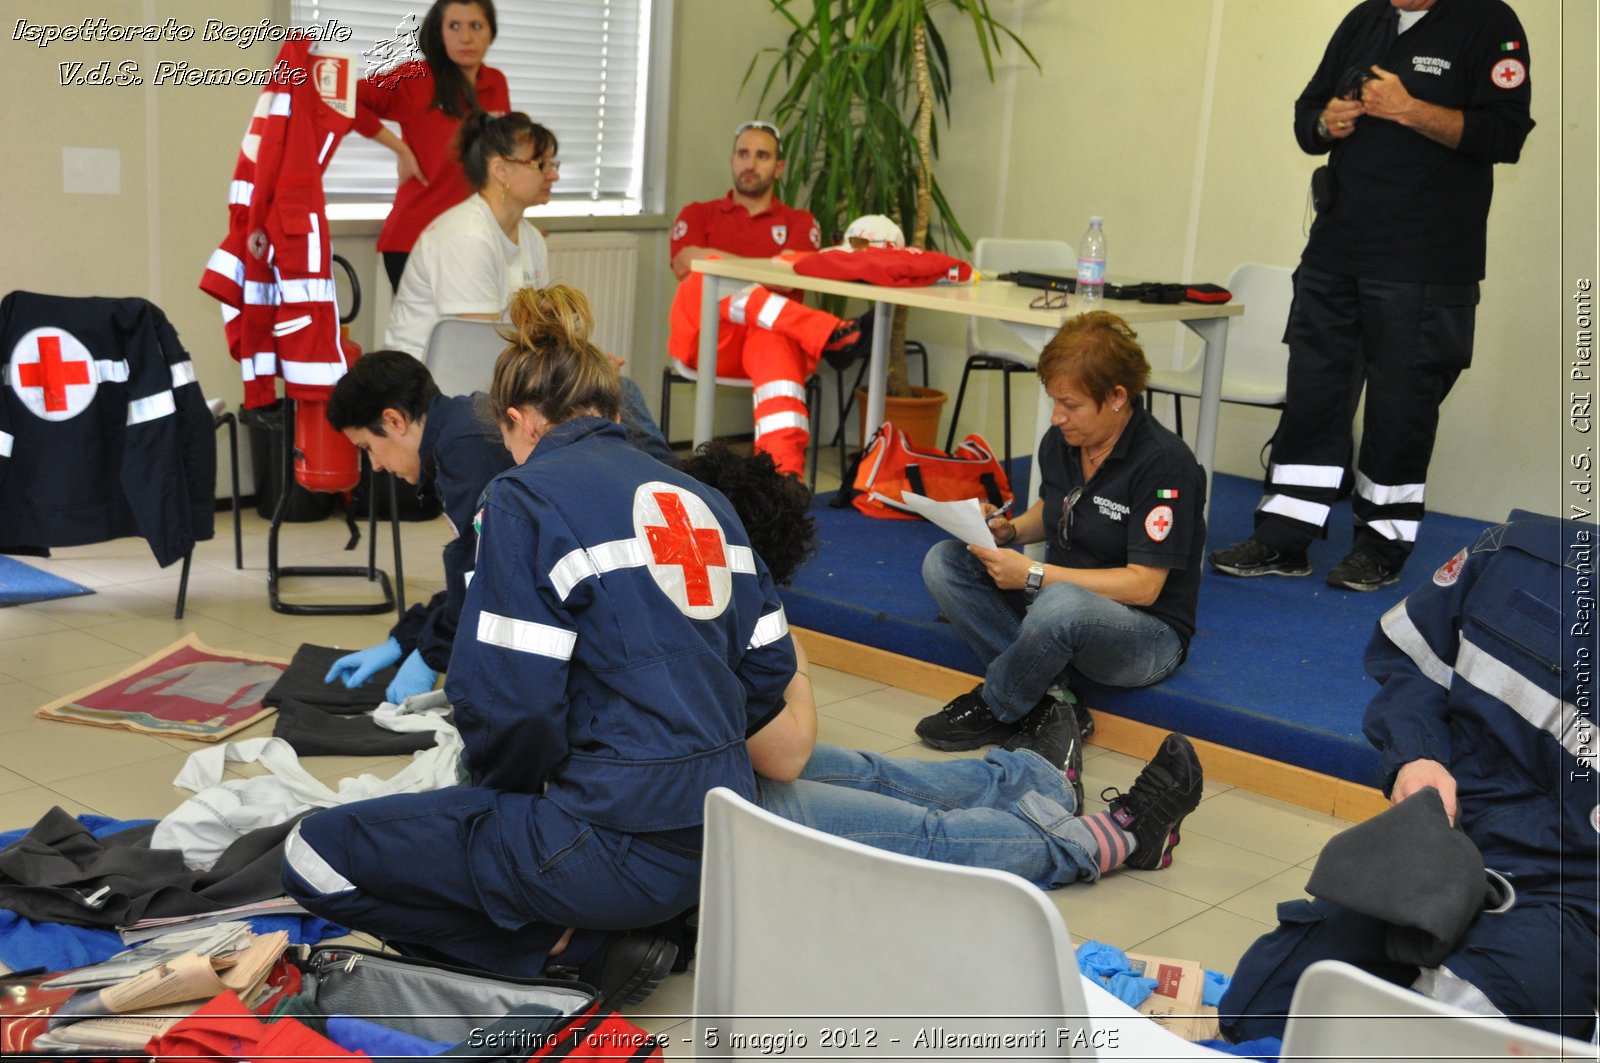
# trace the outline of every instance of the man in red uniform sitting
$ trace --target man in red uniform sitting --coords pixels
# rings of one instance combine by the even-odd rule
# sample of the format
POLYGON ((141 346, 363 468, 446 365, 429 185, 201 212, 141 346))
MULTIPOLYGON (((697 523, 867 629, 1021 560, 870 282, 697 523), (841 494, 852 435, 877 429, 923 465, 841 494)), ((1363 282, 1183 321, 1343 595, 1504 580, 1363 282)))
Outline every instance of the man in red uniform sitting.
MULTIPOLYGON (((753 388, 755 449, 769 453, 780 470, 798 476, 803 473, 810 428, 804 386, 824 350, 848 346, 860 338, 857 324, 802 305, 799 292, 779 292, 755 284, 721 301, 717 375, 750 378, 753 388)), ((751 121, 737 127, 732 158, 733 187, 723 198, 687 204, 679 213, 671 233, 671 267, 681 282, 672 306, 669 345, 670 355, 693 369, 697 366, 702 277, 689 268, 694 260, 724 254, 743 257, 770 257, 786 250, 808 252, 820 249, 820 232, 812 214, 777 201, 772 186, 784 169, 778 128, 766 122, 751 121)))

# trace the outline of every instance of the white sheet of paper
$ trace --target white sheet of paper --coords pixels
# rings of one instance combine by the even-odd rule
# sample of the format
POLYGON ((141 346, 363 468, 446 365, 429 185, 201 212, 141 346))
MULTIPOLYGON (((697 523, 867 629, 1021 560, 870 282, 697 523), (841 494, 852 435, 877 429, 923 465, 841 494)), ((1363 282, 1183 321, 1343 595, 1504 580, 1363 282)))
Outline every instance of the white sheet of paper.
POLYGON ((968 544, 993 548, 995 543, 977 499, 967 499, 951 502, 936 501, 907 490, 902 495, 903 501, 923 517, 968 544))

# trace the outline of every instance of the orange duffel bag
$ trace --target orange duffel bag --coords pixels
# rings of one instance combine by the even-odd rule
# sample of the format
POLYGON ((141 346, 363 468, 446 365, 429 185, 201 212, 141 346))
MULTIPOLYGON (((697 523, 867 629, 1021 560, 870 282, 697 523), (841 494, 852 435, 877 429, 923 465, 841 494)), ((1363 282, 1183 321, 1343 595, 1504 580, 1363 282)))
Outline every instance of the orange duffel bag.
POLYGON ((851 488, 841 491, 834 504, 842 507, 846 500, 867 516, 897 519, 921 519, 901 500, 906 490, 937 501, 956 501, 973 497, 1000 507, 1013 498, 1007 474, 988 443, 978 434, 969 434, 950 454, 938 449, 918 450, 889 422, 882 423, 857 462, 851 488))

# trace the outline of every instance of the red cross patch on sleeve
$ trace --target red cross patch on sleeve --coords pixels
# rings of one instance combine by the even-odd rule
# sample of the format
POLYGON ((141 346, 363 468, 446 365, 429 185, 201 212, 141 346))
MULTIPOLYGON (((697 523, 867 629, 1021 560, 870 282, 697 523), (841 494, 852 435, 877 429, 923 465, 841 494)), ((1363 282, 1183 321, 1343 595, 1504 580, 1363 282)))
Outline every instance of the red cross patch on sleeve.
POLYGON ((1173 527, 1174 515, 1172 508, 1167 505, 1160 505, 1150 510, 1144 520, 1144 527, 1148 536, 1152 541, 1159 542, 1164 541, 1169 535, 1173 527))

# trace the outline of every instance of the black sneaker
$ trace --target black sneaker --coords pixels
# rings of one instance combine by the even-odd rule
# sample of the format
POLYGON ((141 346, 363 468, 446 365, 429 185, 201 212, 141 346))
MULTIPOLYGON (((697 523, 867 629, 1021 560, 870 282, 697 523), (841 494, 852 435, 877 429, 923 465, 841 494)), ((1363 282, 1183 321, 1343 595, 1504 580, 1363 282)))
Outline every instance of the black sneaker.
POLYGON ((1084 796, 1082 781, 1083 745, 1076 716, 1070 707, 1048 696, 1021 721, 1019 730, 1002 744, 1006 750, 1030 749, 1061 769, 1076 798, 1076 809, 1082 809, 1084 796))
POLYGON ((1282 554, 1251 537, 1233 546, 1212 552, 1208 559, 1213 568, 1225 574, 1242 577, 1254 577, 1266 575, 1301 576, 1309 575, 1312 569, 1305 555, 1282 554))
POLYGON ((1050 689, 1050 695, 1059 702, 1070 707, 1076 718, 1080 738, 1086 741, 1095 733, 1096 725, 1093 715, 1075 691, 1067 686, 1058 684, 1050 689))
POLYGON ((1006 740, 1018 731, 1018 724, 999 721, 992 713, 982 698, 982 683, 971 691, 952 700, 938 712, 922 719, 915 727, 915 733, 927 746, 946 751, 967 751, 1006 740))
POLYGON ((1108 802, 1112 820, 1135 838, 1137 845, 1125 865, 1130 868, 1148 871, 1170 866, 1172 851, 1179 843, 1179 827, 1184 818, 1196 808, 1202 796, 1203 776, 1200 762, 1188 739, 1178 733, 1167 735, 1157 753, 1138 776, 1125 795, 1109 787, 1100 796, 1108 802))
MULTIPOLYGON (((678 952, 678 946, 668 938, 653 931, 630 931, 616 934, 575 970, 577 979, 597 988, 600 1008, 605 1009, 642 1002, 661 985, 671 971, 678 952)), ((572 968, 547 968, 547 973, 558 977, 572 968)))
POLYGON ((1329 586, 1359 591, 1371 591, 1399 582, 1399 570, 1389 568, 1371 554, 1357 547, 1348 552, 1343 559, 1328 572, 1326 581, 1329 586))

